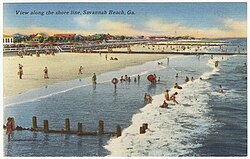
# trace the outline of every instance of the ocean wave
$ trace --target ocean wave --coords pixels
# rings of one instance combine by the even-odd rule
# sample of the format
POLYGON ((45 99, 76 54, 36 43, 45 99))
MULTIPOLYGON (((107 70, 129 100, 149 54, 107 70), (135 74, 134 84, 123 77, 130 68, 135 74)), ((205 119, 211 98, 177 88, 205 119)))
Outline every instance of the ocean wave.
POLYGON ((208 80, 213 74, 219 74, 219 68, 215 67, 215 61, 227 60, 218 57, 208 60, 207 64, 214 69, 201 75, 202 79, 197 79, 192 82, 188 82, 182 85, 183 89, 179 90, 172 88, 170 93, 179 92, 176 99, 180 103, 176 105, 171 104, 169 109, 159 107, 163 102, 164 98, 163 94, 153 96, 153 102, 140 109, 140 113, 133 115, 132 123, 129 127, 124 129, 120 138, 112 138, 105 147, 105 148, 111 152, 110 156, 168 156, 197 156, 193 150, 194 149, 202 146, 199 141, 211 131, 215 126, 219 124, 213 117, 208 115, 211 110, 211 106, 208 104, 209 98, 209 94, 212 90, 212 87, 208 80), (149 130, 148 128, 145 134, 139 134, 139 128, 144 123, 148 123, 149 130))

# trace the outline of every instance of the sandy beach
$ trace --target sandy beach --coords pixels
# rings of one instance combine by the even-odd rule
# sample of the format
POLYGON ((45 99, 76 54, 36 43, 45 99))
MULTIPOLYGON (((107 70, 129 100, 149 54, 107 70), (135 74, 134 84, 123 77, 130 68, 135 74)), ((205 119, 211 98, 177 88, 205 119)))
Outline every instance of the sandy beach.
POLYGON ((22 58, 15 56, 3 57, 4 70, 3 83, 4 83, 3 87, 4 97, 17 95, 25 92, 35 88, 45 87, 45 86, 64 81, 87 77, 92 75, 92 73, 96 73, 98 77, 98 75, 105 72, 117 70, 129 66, 142 64, 149 61, 165 58, 170 55, 163 55, 157 54, 153 55, 123 54, 108 54, 108 60, 105 59, 105 54, 100 55, 98 54, 90 54, 68 53, 61 53, 54 56, 49 56, 41 55, 41 57, 31 56, 25 56, 22 58), (23 79, 19 79, 19 76, 17 75, 18 69, 18 64, 22 64, 24 73, 23 79), (43 79, 44 73, 43 71, 45 67, 48 67, 49 73, 49 79, 43 79), (78 75, 78 70, 80 66, 83 66, 83 74, 78 75), (116 57, 119 59, 117 61, 113 60, 109 60, 111 57, 116 57))

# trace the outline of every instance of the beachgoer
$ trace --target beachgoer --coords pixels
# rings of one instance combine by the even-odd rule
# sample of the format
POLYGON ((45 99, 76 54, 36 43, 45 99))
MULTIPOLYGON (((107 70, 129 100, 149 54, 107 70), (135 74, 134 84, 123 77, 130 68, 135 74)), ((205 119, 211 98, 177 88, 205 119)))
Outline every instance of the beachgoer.
POLYGON ((19 64, 18 69, 19 69, 18 74, 20 79, 22 79, 23 71, 23 65, 19 64))
POLYGON ((177 80, 178 78, 178 74, 177 72, 175 77, 176 77, 177 80))
POLYGON ((194 81, 194 77, 191 77, 191 81, 193 82, 194 81))
POLYGON ((140 75, 138 73, 138 81, 140 81, 140 75))
POLYGON ((189 80, 189 79, 186 75, 185 82, 188 82, 189 80))
POLYGON ((136 76, 134 79, 134 82, 137 82, 136 76))
POLYGON ((165 94, 164 92, 165 100, 168 101, 170 100, 169 95, 169 90, 166 90, 165 94))
POLYGON ((96 82, 97 78, 95 73, 94 72, 92 78, 92 82, 95 86, 96 84, 96 82))
POLYGON ((123 76, 121 76, 120 81, 122 83, 124 81, 123 76))
POLYGON ((128 82, 130 83, 131 82, 131 78, 129 76, 128 78, 128 82))
POLYGON ((8 135, 8 141, 10 141, 10 138, 14 129, 14 125, 12 124, 14 124, 12 118, 9 117, 7 120, 6 127, 6 135, 8 135))
POLYGON ((152 96, 151 98, 150 94, 145 93, 144 100, 147 104, 152 103, 152 96))
POLYGON ((176 91, 175 93, 171 95, 170 100, 172 100, 174 103, 179 104, 176 100, 176 95, 178 95, 178 93, 176 91))
POLYGON ((108 56, 106 53, 105 58, 107 61, 108 56))
POLYGON ((128 76, 126 74, 125 76, 125 81, 129 80, 128 79, 128 76))
POLYGON ((44 79, 48 79, 49 78, 48 75, 48 69, 49 68, 45 67, 44 72, 44 79))
POLYGON ((160 78, 159 76, 157 81, 160 82, 160 78))
POLYGON ((168 102, 167 104, 165 100, 164 100, 162 105, 159 107, 164 108, 168 108, 168 102))
POLYGON ((224 93, 223 88, 222 90, 222 85, 219 85, 220 89, 219 91, 220 93, 224 93))
POLYGON ((148 100, 147 99, 147 93, 145 93, 144 96, 144 101, 148 100))
POLYGON ((218 67, 219 61, 215 61, 215 67, 218 67))
POLYGON ((174 88, 178 89, 182 89, 182 87, 177 84, 179 83, 175 83, 175 84, 174 88))
POLYGON ((84 74, 82 72, 83 68, 81 65, 79 68, 78 76, 80 74, 84 74))
POLYGON ((152 81, 153 84, 156 84, 156 80, 157 78, 156 74, 153 74, 154 78, 152 81))

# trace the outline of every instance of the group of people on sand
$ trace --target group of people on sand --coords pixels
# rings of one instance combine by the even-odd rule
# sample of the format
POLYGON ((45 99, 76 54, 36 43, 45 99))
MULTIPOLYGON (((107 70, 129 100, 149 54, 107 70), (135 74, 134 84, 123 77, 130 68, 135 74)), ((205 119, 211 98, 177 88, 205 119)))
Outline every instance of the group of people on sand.
MULTIPOLYGON (((23 65, 21 64, 19 64, 18 67, 18 73, 17 73, 19 77, 19 79, 22 79, 22 77, 24 73, 23 69, 23 65)), ((46 66, 43 71, 44 71, 44 79, 49 79, 48 73, 48 69, 46 66)))

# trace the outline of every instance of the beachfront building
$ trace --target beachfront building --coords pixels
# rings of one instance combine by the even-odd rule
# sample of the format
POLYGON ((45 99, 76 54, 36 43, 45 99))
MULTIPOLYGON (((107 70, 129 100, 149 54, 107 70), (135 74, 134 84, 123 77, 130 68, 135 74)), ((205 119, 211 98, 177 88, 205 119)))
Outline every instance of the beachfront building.
POLYGON ((11 36, 7 35, 3 35, 3 44, 13 44, 14 42, 14 38, 11 36))
POLYGON ((32 41, 42 43, 47 36, 48 35, 46 35, 42 33, 39 33, 35 34, 31 34, 30 36, 32 40, 32 41))
POLYGON ((52 36, 58 40, 55 41, 66 42, 73 41, 76 35, 77 34, 55 34, 52 36))

